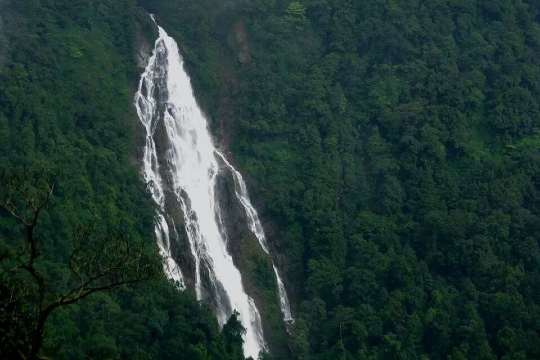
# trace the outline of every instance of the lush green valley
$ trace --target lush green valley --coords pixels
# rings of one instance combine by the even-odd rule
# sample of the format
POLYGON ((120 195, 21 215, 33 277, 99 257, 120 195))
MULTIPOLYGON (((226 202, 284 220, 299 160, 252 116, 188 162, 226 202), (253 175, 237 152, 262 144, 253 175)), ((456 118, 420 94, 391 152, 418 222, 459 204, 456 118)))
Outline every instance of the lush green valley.
MULTIPOLYGON (((56 185, 51 203, 40 219, 36 232, 44 241, 41 268, 53 281, 55 292, 62 292, 70 280, 64 269, 79 227, 93 225, 102 232, 122 232, 143 243, 148 267, 160 267, 152 240, 152 203, 137 173, 138 137, 132 99, 139 73, 135 58, 141 38, 150 34, 144 10, 151 11, 179 42, 200 101, 210 117, 215 138, 230 150, 248 182, 290 291, 296 321, 287 340, 277 339, 268 359, 540 359, 540 3, 532 0, 310 0, 198 1, 174 0, 0 0, 0 17, 0 169, 4 178, 31 180, 39 174, 48 174, 56 185)), ((157 272, 150 280, 95 295, 55 312, 48 324, 42 354, 55 358, 134 358, 241 359, 240 330, 234 320, 221 333, 209 310, 198 304, 190 292, 181 293, 157 272)), ((6 315, 0 318, 1 350, 12 356, 32 324, 32 290, 9 310, 18 316, 17 329, 6 315)), ((15 248, 22 235, 14 219, 5 211, 0 213, 0 262, 15 248)), ((28 276, 14 279, 3 272, 0 294, 3 304, 28 276)), ((7 180, 1 184, 3 197, 12 193, 7 180)))

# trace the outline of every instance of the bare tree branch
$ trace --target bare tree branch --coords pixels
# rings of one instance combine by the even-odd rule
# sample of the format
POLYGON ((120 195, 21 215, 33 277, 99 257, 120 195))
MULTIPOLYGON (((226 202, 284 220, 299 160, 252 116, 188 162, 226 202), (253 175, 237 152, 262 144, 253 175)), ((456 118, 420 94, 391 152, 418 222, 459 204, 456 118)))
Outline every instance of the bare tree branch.
MULTIPOLYGON (((10 187, 0 200, 0 207, 24 228, 24 242, 21 253, 7 252, 0 254, 0 260, 9 259, 11 268, 0 268, 4 276, 11 276, 21 270, 29 275, 37 289, 37 299, 35 303, 36 315, 28 349, 22 350, 25 359, 37 359, 43 340, 46 321, 54 310, 77 302, 97 292, 112 290, 121 286, 140 282, 149 279, 157 273, 145 256, 145 246, 141 243, 134 247, 133 241, 123 234, 114 234, 96 235, 93 227, 82 226, 78 227, 72 238, 74 246, 65 266, 69 269, 68 289, 58 292, 44 273, 40 272, 36 265, 41 256, 40 245, 36 232, 40 217, 51 201, 54 191, 54 184, 46 183, 42 190, 37 192, 23 184, 11 179, 7 182, 10 187)), ((38 187, 39 179, 33 178, 33 186, 38 187)), ((12 292, 9 297, 15 298, 18 293, 12 292)), ((27 299, 33 298, 25 295, 27 299)))

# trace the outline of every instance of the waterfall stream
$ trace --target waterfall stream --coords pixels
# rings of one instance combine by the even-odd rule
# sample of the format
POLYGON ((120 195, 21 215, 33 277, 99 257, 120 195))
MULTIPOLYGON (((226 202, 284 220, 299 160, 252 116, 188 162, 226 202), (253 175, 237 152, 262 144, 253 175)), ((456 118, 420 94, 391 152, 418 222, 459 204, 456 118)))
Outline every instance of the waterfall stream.
MULTIPOLYGON (((244 354, 257 359, 259 352, 267 349, 263 334, 261 317, 254 301, 246 292, 242 280, 242 275, 234 263, 227 245, 227 230, 221 220, 216 181, 222 166, 226 167, 233 174, 236 199, 244 209, 249 228, 266 254, 270 255, 264 232, 255 209, 250 202, 245 183, 241 175, 215 147, 208 129, 207 121, 197 103, 176 42, 158 25, 159 35, 145 71, 141 77, 135 103, 139 118, 146 132, 143 160, 143 176, 158 207, 155 228, 156 237, 166 275, 182 288, 192 284, 198 300, 207 300, 214 305, 219 324, 223 325, 235 310, 239 312, 239 319, 246 330, 244 337, 244 354), (188 243, 183 258, 189 257, 188 265, 178 261, 175 240, 181 238, 175 229, 180 225, 184 226, 188 243), (174 213, 182 213, 180 217, 174 213)), ((290 322, 292 318, 284 285, 275 266, 273 266, 281 309, 285 321, 290 322)))
MULTIPOLYGON (((240 172, 235 169, 229 162, 222 153, 216 151, 216 153, 231 171, 233 175, 235 184, 235 193, 245 211, 249 227, 252 232, 256 237, 261 247, 266 254, 270 255, 267 244, 265 232, 259 219, 258 214, 251 202, 247 191, 247 187, 240 172)), ((276 277, 280 306, 284 321, 288 323, 294 322, 290 308, 290 305, 284 284, 274 263, 272 263, 273 270, 276 277)))

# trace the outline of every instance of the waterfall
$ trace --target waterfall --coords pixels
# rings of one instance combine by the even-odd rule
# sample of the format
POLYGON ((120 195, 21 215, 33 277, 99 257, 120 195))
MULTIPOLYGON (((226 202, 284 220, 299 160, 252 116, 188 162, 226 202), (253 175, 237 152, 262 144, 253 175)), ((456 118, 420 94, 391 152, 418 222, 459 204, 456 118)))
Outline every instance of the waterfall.
MULTIPOLYGON (((269 254, 266 238, 256 211, 250 202, 242 176, 215 147, 208 129, 207 121, 197 103, 176 42, 168 35, 164 29, 156 24, 159 34, 147 66, 141 77, 135 100, 135 104, 139 118, 146 132, 142 172, 151 194, 158 207, 155 228, 156 238, 163 261, 165 274, 184 288, 190 278, 198 300, 206 300, 213 305, 219 324, 223 325, 236 309, 239 313, 239 319, 246 330, 244 337, 244 354, 257 360, 259 352, 267 350, 262 328, 261 317, 254 301, 245 291, 240 271, 235 265, 227 246, 226 229, 222 221, 218 200, 216 182, 223 164, 229 169, 234 178, 236 200, 241 204, 245 212, 249 230, 254 234, 265 253, 269 254), (177 225, 183 225, 187 236, 186 253, 189 257, 189 264, 182 263, 184 275, 174 255, 179 253, 173 247, 179 236, 175 230, 177 225), (180 209, 182 220, 174 216, 180 209)), ((286 321, 292 320, 285 288, 275 266, 273 265, 281 308, 286 321)))
MULTIPOLYGON (((233 175, 235 184, 235 194, 244 208, 248 222, 249 227, 251 231, 256 237, 261 247, 266 254, 270 255, 269 252, 265 233, 257 213, 250 200, 246 185, 240 172, 235 169, 221 152, 216 151, 216 153, 224 163, 231 171, 233 175)), ((278 294, 281 311, 283 315, 283 320, 287 323, 293 323, 294 321, 290 308, 290 305, 284 284, 275 265, 272 263, 273 270, 275 275, 278 288, 278 294)))
MULTIPOLYGON (((159 251, 164 260, 163 265, 165 274, 171 279, 177 282, 182 289, 185 286, 183 276, 179 266, 173 258, 171 252, 171 247, 169 227, 164 215, 165 211, 165 199, 163 191, 163 181, 160 175, 158 158, 154 139, 155 125, 154 118, 157 111, 157 104, 155 100, 152 96, 155 90, 155 82, 151 80, 154 68, 149 65, 141 77, 139 84, 139 88, 135 98, 136 109, 140 120, 145 129, 146 133, 143 161, 143 173, 144 179, 148 186, 153 199, 159 207, 155 229, 155 233, 159 251)), ((156 54, 153 54, 149 63, 152 64, 156 62, 156 54)))

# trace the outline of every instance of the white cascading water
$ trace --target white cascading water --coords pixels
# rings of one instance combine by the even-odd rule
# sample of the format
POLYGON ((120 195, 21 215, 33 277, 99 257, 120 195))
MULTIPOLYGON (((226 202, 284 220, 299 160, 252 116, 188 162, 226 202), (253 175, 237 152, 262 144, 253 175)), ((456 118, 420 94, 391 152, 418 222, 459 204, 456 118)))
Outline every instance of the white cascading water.
MULTIPOLYGON (((184 280, 180 268, 171 255, 170 240, 170 230, 164 215, 165 211, 165 198, 163 190, 163 181, 160 175, 158 158, 156 149, 156 145, 153 137, 155 130, 155 124, 153 120, 157 110, 157 104, 154 98, 150 95, 145 96, 142 89, 145 88, 146 94, 154 94, 154 82, 149 80, 153 69, 149 66, 141 78, 139 84, 139 88, 135 98, 135 102, 138 116, 146 131, 145 145, 143 159, 143 174, 145 182, 147 183, 153 199, 159 207, 155 228, 155 232, 159 251, 164 260, 163 261, 164 272, 168 277, 178 283, 181 288, 184 288, 184 280)), ((150 63, 155 62, 155 54, 153 54, 150 63)))
MULTIPOLYGON (((240 172, 235 169, 221 152, 216 151, 216 153, 230 170, 233 175, 235 184, 235 193, 245 211, 248 220, 248 224, 251 231, 256 237, 262 249, 270 256, 265 233, 257 213, 250 200, 246 185, 240 172)), ((287 323, 293 323, 294 321, 290 308, 290 305, 284 284, 275 265, 272 264, 278 287, 278 293, 281 311, 283 315, 283 320, 287 323)))
MULTIPOLYGON (((167 219, 165 188, 168 188, 181 208, 194 267, 194 287, 197 298, 202 300, 205 292, 201 277, 203 272, 212 286, 212 295, 219 323, 223 325, 235 310, 239 312, 239 319, 246 330, 244 337, 244 355, 256 359, 260 351, 267 350, 264 339, 260 315, 254 301, 245 291, 240 271, 236 267, 228 250, 215 193, 216 181, 220 168, 217 157, 230 169, 234 177, 236 197, 245 210, 249 228, 257 238, 264 251, 269 254, 264 233, 256 211, 251 204, 241 175, 215 147, 207 127, 207 122, 195 99, 189 77, 185 71, 177 43, 158 25, 159 36, 155 43, 154 51, 141 78, 135 100, 138 116, 146 131, 146 138, 143 160, 143 174, 154 200, 159 206, 155 229, 159 250, 164 259, 164 270, 167 276, 178 283, 180 287, 185 287, 185 281, 179 266, 172 256, 170 229, 167 219), (163 150, 158 152, 156 145, 157 128, 164 134, 163 150)), ((274 266, 281 308, 285 321, 292 322, 289 303, 282 280, 274 266)))

